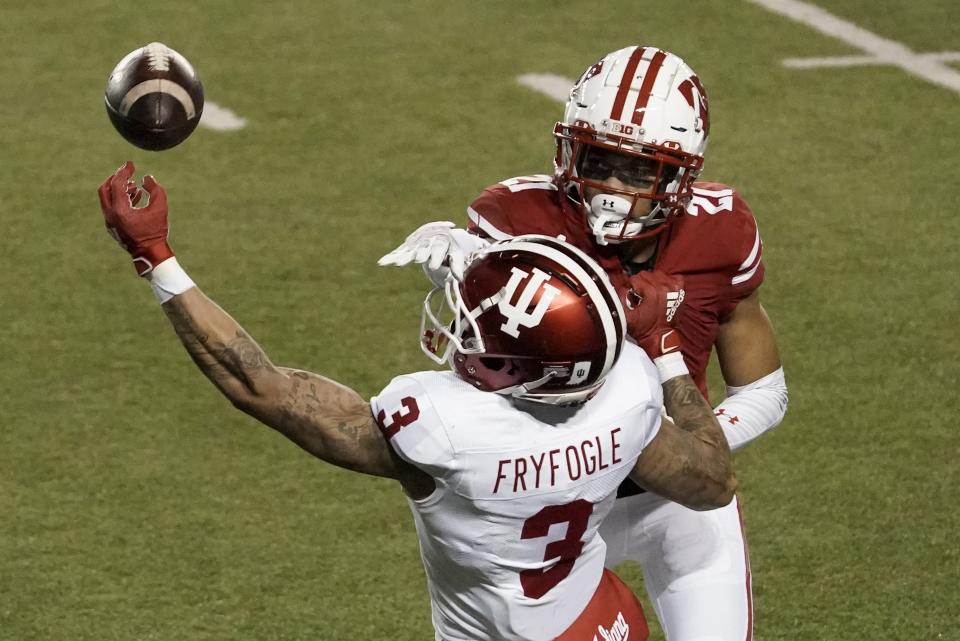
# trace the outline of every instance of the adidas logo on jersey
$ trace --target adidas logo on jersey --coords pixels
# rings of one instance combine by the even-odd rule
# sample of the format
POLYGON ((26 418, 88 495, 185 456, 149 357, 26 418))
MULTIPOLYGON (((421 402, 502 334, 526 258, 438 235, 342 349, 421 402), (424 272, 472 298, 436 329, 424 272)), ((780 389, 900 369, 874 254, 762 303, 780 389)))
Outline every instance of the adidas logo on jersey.
POLYGON ((683 303, 685 295, 685 290, 681 289, 679 291, 673 292, 668 292, 666 296, 666 318, 667 322, 671 322, 674 316, 682 303, 683 303))
POLYGON ((626 622, 622 612, 618 612, 617 617, 609 630, 605 630, 600 624, 598 627, 599 638, 595 635, 592 641, 628 641, 630 629, 626 622))

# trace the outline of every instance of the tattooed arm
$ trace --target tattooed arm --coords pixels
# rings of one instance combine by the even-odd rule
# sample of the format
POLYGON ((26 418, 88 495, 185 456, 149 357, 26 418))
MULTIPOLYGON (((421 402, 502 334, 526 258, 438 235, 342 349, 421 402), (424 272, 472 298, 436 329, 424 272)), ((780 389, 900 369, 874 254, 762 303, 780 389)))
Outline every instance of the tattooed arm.
POLYGON ((640 455, 631 476, 636 483, 655 493, 696 510, 705 510, 725 506, 732 500, 737 484, 733 470, 729 446, 711 407, 703 397, 689 375, 675 377, 663 383, 664 405, 667 413, 673 420, 662 418, 659 432, 640 455))
POLYGON ((381 435, 366 401, 354 390, 317 374, 274 366, 263 351, 235 320, 195 286, 164 303, 163 308, 182 343, 198 367, 234 406, 281 433, 312 455, 335 465, 359 472, 399 480, 410 493, 417 496, 432 489, 432 479, 423 472, 399 458, 381 435))

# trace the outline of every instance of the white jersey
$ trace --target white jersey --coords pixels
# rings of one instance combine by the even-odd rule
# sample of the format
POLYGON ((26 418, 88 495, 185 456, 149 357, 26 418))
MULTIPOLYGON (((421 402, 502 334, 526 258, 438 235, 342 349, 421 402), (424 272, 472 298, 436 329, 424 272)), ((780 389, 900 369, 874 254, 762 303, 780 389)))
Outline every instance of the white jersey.
POLYGON ((371 403, 375 418, 399 455, 436 479, 436 490, 423 500, 409 500, 420 542, 421 554, 428 580, 436 638, 443 641, 514 640, 537 641, 555 639, 580 615, 598 586, 604 566, 605 545, 596 530, 612 506, 616 489, 633 467, 637 457, 659 430, 662 395, 655 367, 640 348, 628 343, 597 395, 577 410, 527 404, 521 407, 503 396, 475 389, 450 372, 423 372, 397 377, 371 403))

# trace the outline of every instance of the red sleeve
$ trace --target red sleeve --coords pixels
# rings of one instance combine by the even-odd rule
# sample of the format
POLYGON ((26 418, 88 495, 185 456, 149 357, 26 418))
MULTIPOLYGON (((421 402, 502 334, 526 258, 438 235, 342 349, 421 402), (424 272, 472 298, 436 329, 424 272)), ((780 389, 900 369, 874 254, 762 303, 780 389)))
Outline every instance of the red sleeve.
POLYGON ((739 302, 750 295, 762 284, 765 272, 765 268, 762 258, 762 241, 756 220, 750 208, 737 192, 734 192, 733 214, 736 224, 731 226, 736 235, 730 245, 736 248, 730 270, 730 285, 732 304, 729 311, 739 302))
POLYGON ((763 241, 760 237, 760 230, 757 226, 757 221, 746 202, 734 191, 734 215, 740 228, 736 245, 738 250, 734 257, 742 257, 741 261, 735 265, 730 278, 730 283, 737 301, 743 300, 757 289, 763 281, 763 274, 765 269, 763 263, 763 241))
POLYGON ((508 239, 516 235, 508 211, 505 211, 500 202, 503 188, 499 183, 486 188, 467 208, 467 227, 468 231, 488 240, 495 241, 508 239))
POLYGON ((762 259, 762 243, 755 218, 750 208, 737 191, 727 185, 719 183, 695 183, 692 200, 685 213, 668 232, 669 236, 663 267, 668 271, 685 274, 711 275, 713 294, 719 302, 716 310, 722 316, 732 311, 738 303, 758 288, 763 280, 765 268, 762 259))
MULTIPOLYGON (((557 196, 558 192, 552 176, 542 174, 511 178, 487 187, 467 208, 468 230, 490 240, 505 240, 521 234, 541 234, 551 236, 563 235, 573 243, 569 227, 571 222, 559 203, 557 196)), ((576 228, 582 235, 582 224, 575 219, 576 228)))

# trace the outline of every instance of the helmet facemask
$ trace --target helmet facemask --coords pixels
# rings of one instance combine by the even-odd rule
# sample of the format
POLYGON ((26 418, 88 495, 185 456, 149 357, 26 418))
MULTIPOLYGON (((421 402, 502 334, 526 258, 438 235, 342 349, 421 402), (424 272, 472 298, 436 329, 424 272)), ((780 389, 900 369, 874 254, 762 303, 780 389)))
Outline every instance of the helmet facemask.
POLYGON ((465 354, 484 354, 485 345, 475 319, 483 310, 468 310, 463 300, 460 289, 460 283, 450 272, 442 285, 435 286, 427 295, 423 304, 420 332, 421 339, 420 346, 425 355, 437 364, 448 363, 453 352, 465 354))
POLYGON ((648 238, 661 233, 671 217, 680 215, 692 196, 692 185, 702 165, 702 157, 688 155, 668 146, 635 143, 615 135, 602 136, 588 127, 557 124, 555 130, 558 145, 556 171, 564 192, 585 214, 588 225, 598 244, 603 245, 648 238), (614 177, 624 187, 615 187, 603 182, 614 177))
POLYGON ((692 197, 692 185, 701 170, 709 132, 709 113, 706 91, 693 70, 675 55, 652 46, 630 46, 609 53, 583 73, 571 90, 562 120, 555 125, 554 133, 557 143, 555 166, 558 186, 582 213, 598 244, 617 243, 649 237, 662 232, 672 218, 680 216, 692 197), (621 157, 618 161, 594 163, 589 159, 597 150, 621 157), (601 184, 619 172, 622 180, 613 186, 601 184))

